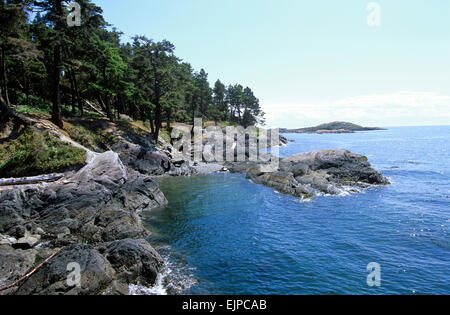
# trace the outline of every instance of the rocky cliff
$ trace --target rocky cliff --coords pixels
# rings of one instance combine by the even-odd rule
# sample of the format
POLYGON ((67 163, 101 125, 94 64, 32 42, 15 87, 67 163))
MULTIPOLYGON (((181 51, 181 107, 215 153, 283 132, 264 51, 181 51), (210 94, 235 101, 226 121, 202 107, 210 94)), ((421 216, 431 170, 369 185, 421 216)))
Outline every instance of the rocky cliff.
POLYGON ((140 216, 141 212, 165 205, 168 202, 152 178, 125 167, 115 152, 107 152, 97 156, 83 169, 64 179, 54 183, 23 186, 2 187, 0 191, 0 286, 10 284, 26 273, 36 263, 47 257, 58 248, 64 248, 61 252, 24 282, 5 292, 12 294, 80 294, 127 293, 128 285, 139 283, 152 286, 162 265, 162 259, 145 239, 150 234, 143 226, 140 216), (81 268, 81 286, 70 287, 66 283, 68 274, 67 267, 70 262, 78 263, 81 268))

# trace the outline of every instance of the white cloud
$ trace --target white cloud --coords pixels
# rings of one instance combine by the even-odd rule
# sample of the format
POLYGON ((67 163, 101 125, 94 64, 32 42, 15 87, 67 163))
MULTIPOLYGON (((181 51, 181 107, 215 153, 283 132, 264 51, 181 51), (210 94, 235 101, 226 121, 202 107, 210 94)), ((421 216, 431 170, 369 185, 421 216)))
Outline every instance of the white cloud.
POLYGON ((261 103, 266 113, 266 119, 268 127, 279 127, 296 128, 316 125, 322 123, 334 121, 347 121, 362 124, 368 126, 395 126, 418 125, 450 125, 450 96, 442 95, 431 92, 421 92, 402 91, 390 94, 375 94, 358 96, 326 103, 309 104, 301 103, 269 104, 261 103))

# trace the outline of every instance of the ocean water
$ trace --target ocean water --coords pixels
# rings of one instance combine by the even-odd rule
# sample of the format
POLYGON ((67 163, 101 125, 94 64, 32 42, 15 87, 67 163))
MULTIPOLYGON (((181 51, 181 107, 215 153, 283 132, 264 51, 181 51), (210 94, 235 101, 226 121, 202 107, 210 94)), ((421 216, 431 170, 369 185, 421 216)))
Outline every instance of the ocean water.
POLYGON ((450 127, 404 127, 381 131, 334 135, 285 135, 296 141, 281 149, 280 155, 287 156, 312 150, 340 148, 368 156, 372 165, 390 179, 393 185, 365 190, 358 194, 319 197, 310 202, 301 202, 296 198, 280 194, 269 188, 254 184, 241 175, 219 174, 187 178, 171 178, 161 180, 161 187, 169 201, 168 207, 150 212, 145 217, 147 227, 154 233, 149 240, 162 254, 167 264, 157 286, 148 293, 191 294, 450 294, 450 127), (367 265, 374 262, 381 266, 381 287, 369 287, 367 265))

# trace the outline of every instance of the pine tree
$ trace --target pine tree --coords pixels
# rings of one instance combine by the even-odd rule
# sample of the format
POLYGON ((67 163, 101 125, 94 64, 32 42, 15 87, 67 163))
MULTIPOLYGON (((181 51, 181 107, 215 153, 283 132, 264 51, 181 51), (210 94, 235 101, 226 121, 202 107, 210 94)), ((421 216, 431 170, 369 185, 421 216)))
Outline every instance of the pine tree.
POLYGON ((217 80, 215 84, 214 91, 213 89, 214 95, 213 100, 216 112, 222 114, 221 119, 224 121, 226 121, 228 117, 228 105, 226 99, 226 88, 224 84, 219 80, 217 80))
POLYGON ((208 80, 208 75, 204 69, 201 69, 200 72, 195 75, 195 82, 197 89, 197 96, 198 106, 201 114, 203 118, 208 117, 209 112, 212 101, 212 90, 210 87, 208 80))

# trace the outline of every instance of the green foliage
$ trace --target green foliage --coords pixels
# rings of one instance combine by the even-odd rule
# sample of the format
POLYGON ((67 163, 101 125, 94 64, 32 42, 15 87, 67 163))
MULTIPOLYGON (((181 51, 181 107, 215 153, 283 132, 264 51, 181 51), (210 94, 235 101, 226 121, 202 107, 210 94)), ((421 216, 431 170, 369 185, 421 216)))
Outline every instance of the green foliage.
POLYGON ((344 122, 333 122, 331 123, 323 124, 316 127, 317 128, 319 128, 319 130, 337 130, 341 129, 350 130, 359 130, 363 129, 363 127, 352 123, 344 122))
POLYGON ((93 151, 102 152, 107 149, 107 144, 111 143, 111 140, 105 132, 99 126, 93 125, 88 128, 82 123, 76 123, 72 122, 65 124, 65 129, 71 139, 82 145, 87 148, 93 151))
POLYGON ((323 124, 315 127, 303 128, 295 130, 293 131, 307 133, 313 132, 312 133, 319 131, 327 130, 328 131, 332 131, 343 130, 353 132, 357 131, 361 131, 380 130, 380 128, 372 128, 362 127, 362 126, 347 122, 333 122, 329 123, 323 124))
POLYGON ((18 104, 21 104, 15 109, 19 112, 26 113, 36 113, 51 114, 51 102, 38 96, 32 95, 28 95, 28 96, 21 92, 18 92, 18 104))
MULTIPOLYGON (((5 77, 0 78, 0 88, 5 95, 7 90, 12 104, 18 104, 19 111, 52 114, 52 120, 62 127, 53 117, 60 112, 65 116, 77 116, 100 117, 85 101, 102 110, 111 121, 117 120, 120 114, 125 114, 136 120, 147 121, 152 132, 157 132, 172 122, 191 123, 195 117, 202 117, 204 121, 213 121, 217 123, 252 125, 264 123, 263 116, 258 100, 250 88, 237 84, 228 87, 219 80, 211 87, 206 70, 195 71, 190 64, 179 59, 175 54, 175 46, 167 40, 156 41, 144 36, 135 36, 131 43, 120 44, 121 32, 114 28, 110 29, 102 14, 102 9, 90 0, 78 0, 82 10, 81 27, 65 27, 66 0, 18 1, 0 1, 0 47, 3 55, 0 66, 5 65, 5 77), (30 9, 37 13, 32 16, 28 15, 30 9), (58 77, 59 69, 62 75, 58 77)), ((98 143, 99 139, 98 134, 89 136, 87 143, 98 143)), ((71 129, 75 137, 78 133, 71 129)))
POLYGON ((85 163, 86 157, 86 153, 84 150, 74 147, 67 143, 63 142, 53 135, 48 132, 40 133, 29 127, 16 139, 0 146, 0 177, 17 177, 30 176, 60 172, 70 169, 82 167, 85 163))

